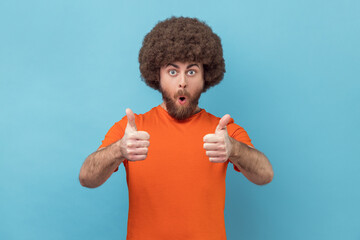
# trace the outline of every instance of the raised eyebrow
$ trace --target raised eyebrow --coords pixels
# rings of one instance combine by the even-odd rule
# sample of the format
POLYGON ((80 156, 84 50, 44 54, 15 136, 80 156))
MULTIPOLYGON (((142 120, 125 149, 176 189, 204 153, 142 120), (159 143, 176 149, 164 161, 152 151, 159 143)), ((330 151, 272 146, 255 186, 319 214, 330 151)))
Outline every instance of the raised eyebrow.
POLYGON ((200 70, 200 68, 198 64, 191 64, 187 66, 187 69, 192 68, 190 67, 197 66, 200 70))
POLYGON ((171 66, 172 66, 179 69, 179 66, 175 64, 171 63, 170 63, 166 65, 166 67, 171 66))

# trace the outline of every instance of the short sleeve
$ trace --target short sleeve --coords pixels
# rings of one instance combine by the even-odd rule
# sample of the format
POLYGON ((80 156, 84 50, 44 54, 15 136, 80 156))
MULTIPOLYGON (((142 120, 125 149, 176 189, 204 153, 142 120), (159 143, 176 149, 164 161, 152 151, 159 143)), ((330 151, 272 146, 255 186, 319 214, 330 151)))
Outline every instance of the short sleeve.
MULTIPOLYGON (((105 137, 98 149, 106 147, 119 140, 123 137, 125 131, 126 123, 127 121, 125 116, 124 118, 114 124, 109 130, 105 136, 105 137), (125 126, 124 124, 125 122, 125 126)), ((115 172, 119 169, 117 168, 113 171, 115 172)))
MULTIPOLYGON (((241 142, 249 146, 254 147, 252 143, 251 144, 251 140, 246 131, 240 126, 234 123, 232 122, 234 121, 230 121, 230 124, 227 125, 228 132, 229 136, 240 142, 241 142)), ((234 165, 233 165, 235 170, 238 172, 240 172, 240 170, 234 165)))

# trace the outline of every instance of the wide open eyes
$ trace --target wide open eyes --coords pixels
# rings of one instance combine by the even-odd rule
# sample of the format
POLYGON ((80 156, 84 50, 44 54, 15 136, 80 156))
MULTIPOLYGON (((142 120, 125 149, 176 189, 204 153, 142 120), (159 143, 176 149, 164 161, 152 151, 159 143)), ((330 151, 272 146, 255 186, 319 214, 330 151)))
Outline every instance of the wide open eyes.
POLYGON ((194 70, 190 70, 186 73, 190 76, 191 76, 195 75, 196 71, 194 70))
POLYGON ((177 73, 177 71, 175 70, 169 70, 169 74, 172 76, 175 76, 177 73))
MULTIPOLYGON (((177 70, 173 69, 172 69, 168 71, 169 75, 174 76, 176 76, 178 74, 177 70)), ((194 70, 188 70, 186 74, 189 76, 194 76, 196 73, 196 71, 194 70)))

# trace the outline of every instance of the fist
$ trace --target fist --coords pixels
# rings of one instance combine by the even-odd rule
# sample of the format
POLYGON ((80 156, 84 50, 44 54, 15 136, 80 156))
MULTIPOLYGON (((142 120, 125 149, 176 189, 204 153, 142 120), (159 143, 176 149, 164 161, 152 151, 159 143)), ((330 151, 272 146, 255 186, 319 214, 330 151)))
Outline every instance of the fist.
POLYGON ((148 151, 149 141, 150 136, 147 132, 143 131, 137 131, 134 114, 131 109, 126 109, 126 113, 128 121, 123 138, 120 141, 120 150, 123 157, 130 161, 135 161, 142 160, 146 159, 148 151))
POLYGON ((232 148, 232 144, 229 136, 226 127, 229 122, 231 118, 229 114, 225 114, 220 120, 218 126, 217 126, 214 134, 208 134, 203 137, 204 144, 203 146, 206 151, 206 154, 211 162, 221 163, 225 162, 229 159, 232 148))

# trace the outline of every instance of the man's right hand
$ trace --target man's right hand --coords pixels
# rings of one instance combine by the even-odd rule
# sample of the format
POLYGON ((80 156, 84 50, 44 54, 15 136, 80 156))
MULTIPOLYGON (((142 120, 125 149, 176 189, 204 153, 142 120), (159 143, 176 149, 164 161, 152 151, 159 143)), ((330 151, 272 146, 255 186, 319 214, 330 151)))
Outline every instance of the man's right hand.
POLYGON ((126 113, 128 121, 123 138, 120 141, 120 150, 123 157, 130 161, 134 161, 143 160, 147 157, 149 142, 150 135, 144 131, 137 131, 134 114, 131 109, 126 109, 126 113))

